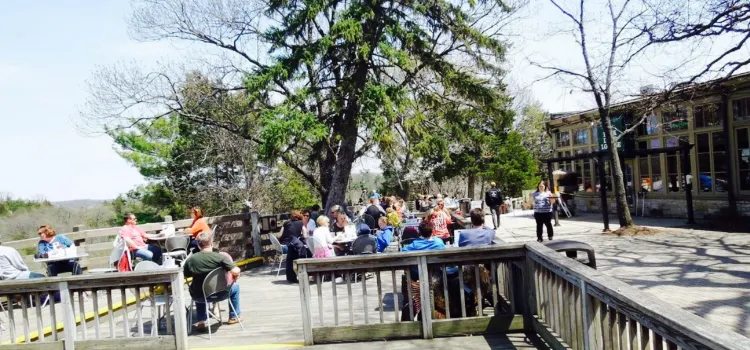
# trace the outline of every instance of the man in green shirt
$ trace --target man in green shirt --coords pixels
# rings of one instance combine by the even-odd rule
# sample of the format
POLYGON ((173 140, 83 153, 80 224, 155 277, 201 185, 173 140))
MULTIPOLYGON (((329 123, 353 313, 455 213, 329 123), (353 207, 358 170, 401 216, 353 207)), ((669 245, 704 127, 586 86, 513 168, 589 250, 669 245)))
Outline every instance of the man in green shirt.
MULTIPOLYGON (((198 330, 203 330, 207 328, 206 322, 208 318, 206 304, 198 301, 204 298, 202 289, 203 283, 207 274, 217 268, 222 267, 231 274, 232 280, 229 280, 230 283, 240 275, 240 270, 227 255, 213 251, 213 238, 210 233, 202 232, 196 237, 200 250, 199 252, 192 255, 185 261, 183 269, 185 277, 192 277, 193 280, 189 287, 190 293, 196 304, 196 309, 197 318, 199 322, 195 325, 198 330)), ((226 324, 234 324, 242 321, 240 309, 240 292, 238 283, 233 283, 229 290, 230 318, 226 324)), ((227 294, 221 293, 218 295, 209 297, 207 301, 212 302, 225 299, 227 294)))

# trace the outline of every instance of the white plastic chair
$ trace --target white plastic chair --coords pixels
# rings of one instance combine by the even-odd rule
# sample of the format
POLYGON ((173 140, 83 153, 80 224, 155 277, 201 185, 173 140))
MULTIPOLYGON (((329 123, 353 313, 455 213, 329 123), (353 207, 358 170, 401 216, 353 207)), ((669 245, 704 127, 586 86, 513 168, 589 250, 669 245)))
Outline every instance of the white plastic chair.
MULTIPOLYGON (((115 266, 121 259, 125 252, 125 244, 123 240, 119 240, 113 249, 110 255, 108 267, 104 268, 100 268, 88 269, 87 271, 92 274, 108 273, 112 272, 116 272, 119 270, 115 266)), ((132 261, 130 261, 129 254, 125 254, 132 271, 132 261)))
POLYGON ((272 233, 268 233, 272 244, 277 253, 276 257, 279 261, 279 266, 277 269, 277 278, 279 277, 282 263, 286 261, 287 256, 288 255, 283 253, 283 249, 281 244, 277 237, 272 233))

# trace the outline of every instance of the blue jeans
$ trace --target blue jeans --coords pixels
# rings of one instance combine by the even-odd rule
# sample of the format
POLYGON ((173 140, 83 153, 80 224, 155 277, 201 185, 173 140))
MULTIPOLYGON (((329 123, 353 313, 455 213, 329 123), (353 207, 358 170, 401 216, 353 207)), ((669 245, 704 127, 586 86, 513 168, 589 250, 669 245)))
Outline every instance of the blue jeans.
MULTIPOLYGON (((230 318, 235 318, 241 316, 240 305, 240 292, 239 285, 235 283, 229 288, 229 295, 227 300, 230 301, 236 311, 236 314, 233 310, 231 306, 229 306, 229 314, 230 318)), ((207 305, 202 302, 198 302, 198 299, 194 299, 195 302, 197 321, 205 321, 208 319, 207 310, 206 311, 207 305)), ((221 293, 213 297, 209 297, 208 300, 210 302, 215 302, 220 301, 227 297, 225 293, 221 293)))
POLYGON ((61 261, 53 262, 47 264, 48 276, 51 277, 57 276, 60 273, 66 272, 70 272, 74 275, 81 275, 82 273, 81 268, 77 261, 73 260, 69 260, 65 261, 61 261))
POLYGON ((162 252, 160 247, 152 245, 147 245, 146 248, 143 248, 135 250, 134 253, 135 256, 144 260, 149 260, 161 265, 162 261, 162 252))
POLYGON ((28 279, 38 278, 42 278, 47 277, 42 274, 37 273, 33 272, 30 272, 28 279))
POLYGON ((288 252, 288 246, 286 245, 281 245, 282 250, 282 254, 287 254, 288 252))

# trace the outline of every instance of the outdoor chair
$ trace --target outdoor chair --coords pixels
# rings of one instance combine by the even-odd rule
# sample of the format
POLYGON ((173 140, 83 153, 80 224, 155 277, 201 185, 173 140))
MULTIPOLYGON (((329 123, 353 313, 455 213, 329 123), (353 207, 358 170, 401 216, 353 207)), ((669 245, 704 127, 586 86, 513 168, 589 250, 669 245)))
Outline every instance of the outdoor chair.
POLYGON ((362 221, 371 229, 377 229, 377 221, 371 215, 367 214, 363 214, 361 217, 362 221))
MULTIPOLYGON (((116 272, 119 270, 115 266, 120 260, 123 256, 125 252, 126 247, 124 241, 120 240, 121 241, 117 242, 110 254, 108 262, 108 267, 104 268, 100 268, 88 269, 87 271, 92 274, 96 274, 116 272)), ((129 260, 130 268, 132 271, 132 260, 130 258, 129 253, 127 256, 129 260)))
MULTIPOLYGON (((193 310, 196 301, 203 302, 206 309, 206 314, 209 316, 207 321, 213 318, 217 319, 220 323, 222 322, 221 313, 221 308, 218 308, 218 318, 209 308, 209 301, 215 303, 228 300, 231 309, 236 315, 237 312, 229 297, 229 290, 231 286, 226 279, 227 272, 222 266, 213 270, 207 274, 203 282, 202 289, 204 297, 196 299, 191 296, 192 301, 191 302, 189 311, 190 319, 187 325, 192 325, 193 323, 192 318, 193 310)), ((207 324, 209 335, 209 339, 211 339, 211 329, 210 324, 207 324)), ((243 331, 245 330, 241 320, 239 323, 243 331)))
POLYGON ((376 254, 377 250, 377 244, 376 237, 372 235, 363 235, 358 237, 353 241, 352 246, 352 253, 355 255, 376 254))
POLYGON ((180 235, 167 238, 165 245, 166 252, 163 253, 163 256, 167 256, 172 257, 179 261, 187 260, 188 252, 188 247, 191 241, 191 237, 188 235, 180 235))
POLYGON ((269 235, 272 245, 274 249, 277 253, 275 259, 279 259, 279 265, 277 269, 277 279, 280 274, 280 272, 282 269, 282 265, 285 260, 286 260, 287 256, 288 255, 283 253, 283 249, 281 244, 277 237, 272 233, 269 233, 269 235))
MULTIPOLYGON (((166 317, 167 312, 166 308, 170 308, 172 300, 167 290, 164 290, 163 294, 157 294, 153 295, 153 299, 149 298, 145 299, 150 303, 153 302, 153 306, 157 309, 157 324, 151 326, 151 330, 152 336, 156 336, 159 322, 164 317, 166 317), (162 307, 164 307, 164 313, 160 312, 162 307)), ((151 261, 143 261, 135 266, 134 272, 156 271, 162 269, 161 266, 151 261)), ((146 303, 143 302, 138 311, 141 315, 146 303)), ((140 293, 136 292, 134 293, 136 298, 140 298, 140 293)))

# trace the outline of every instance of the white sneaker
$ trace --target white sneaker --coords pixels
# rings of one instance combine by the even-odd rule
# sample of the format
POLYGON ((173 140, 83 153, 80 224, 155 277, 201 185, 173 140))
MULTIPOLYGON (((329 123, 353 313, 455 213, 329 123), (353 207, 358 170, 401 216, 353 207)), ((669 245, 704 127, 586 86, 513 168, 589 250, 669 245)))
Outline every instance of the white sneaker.
POLYGON ((344 283, 343 279, 341 277, 337 277, 336 279, 335 277, 335 283, 339 284, 344 283))

